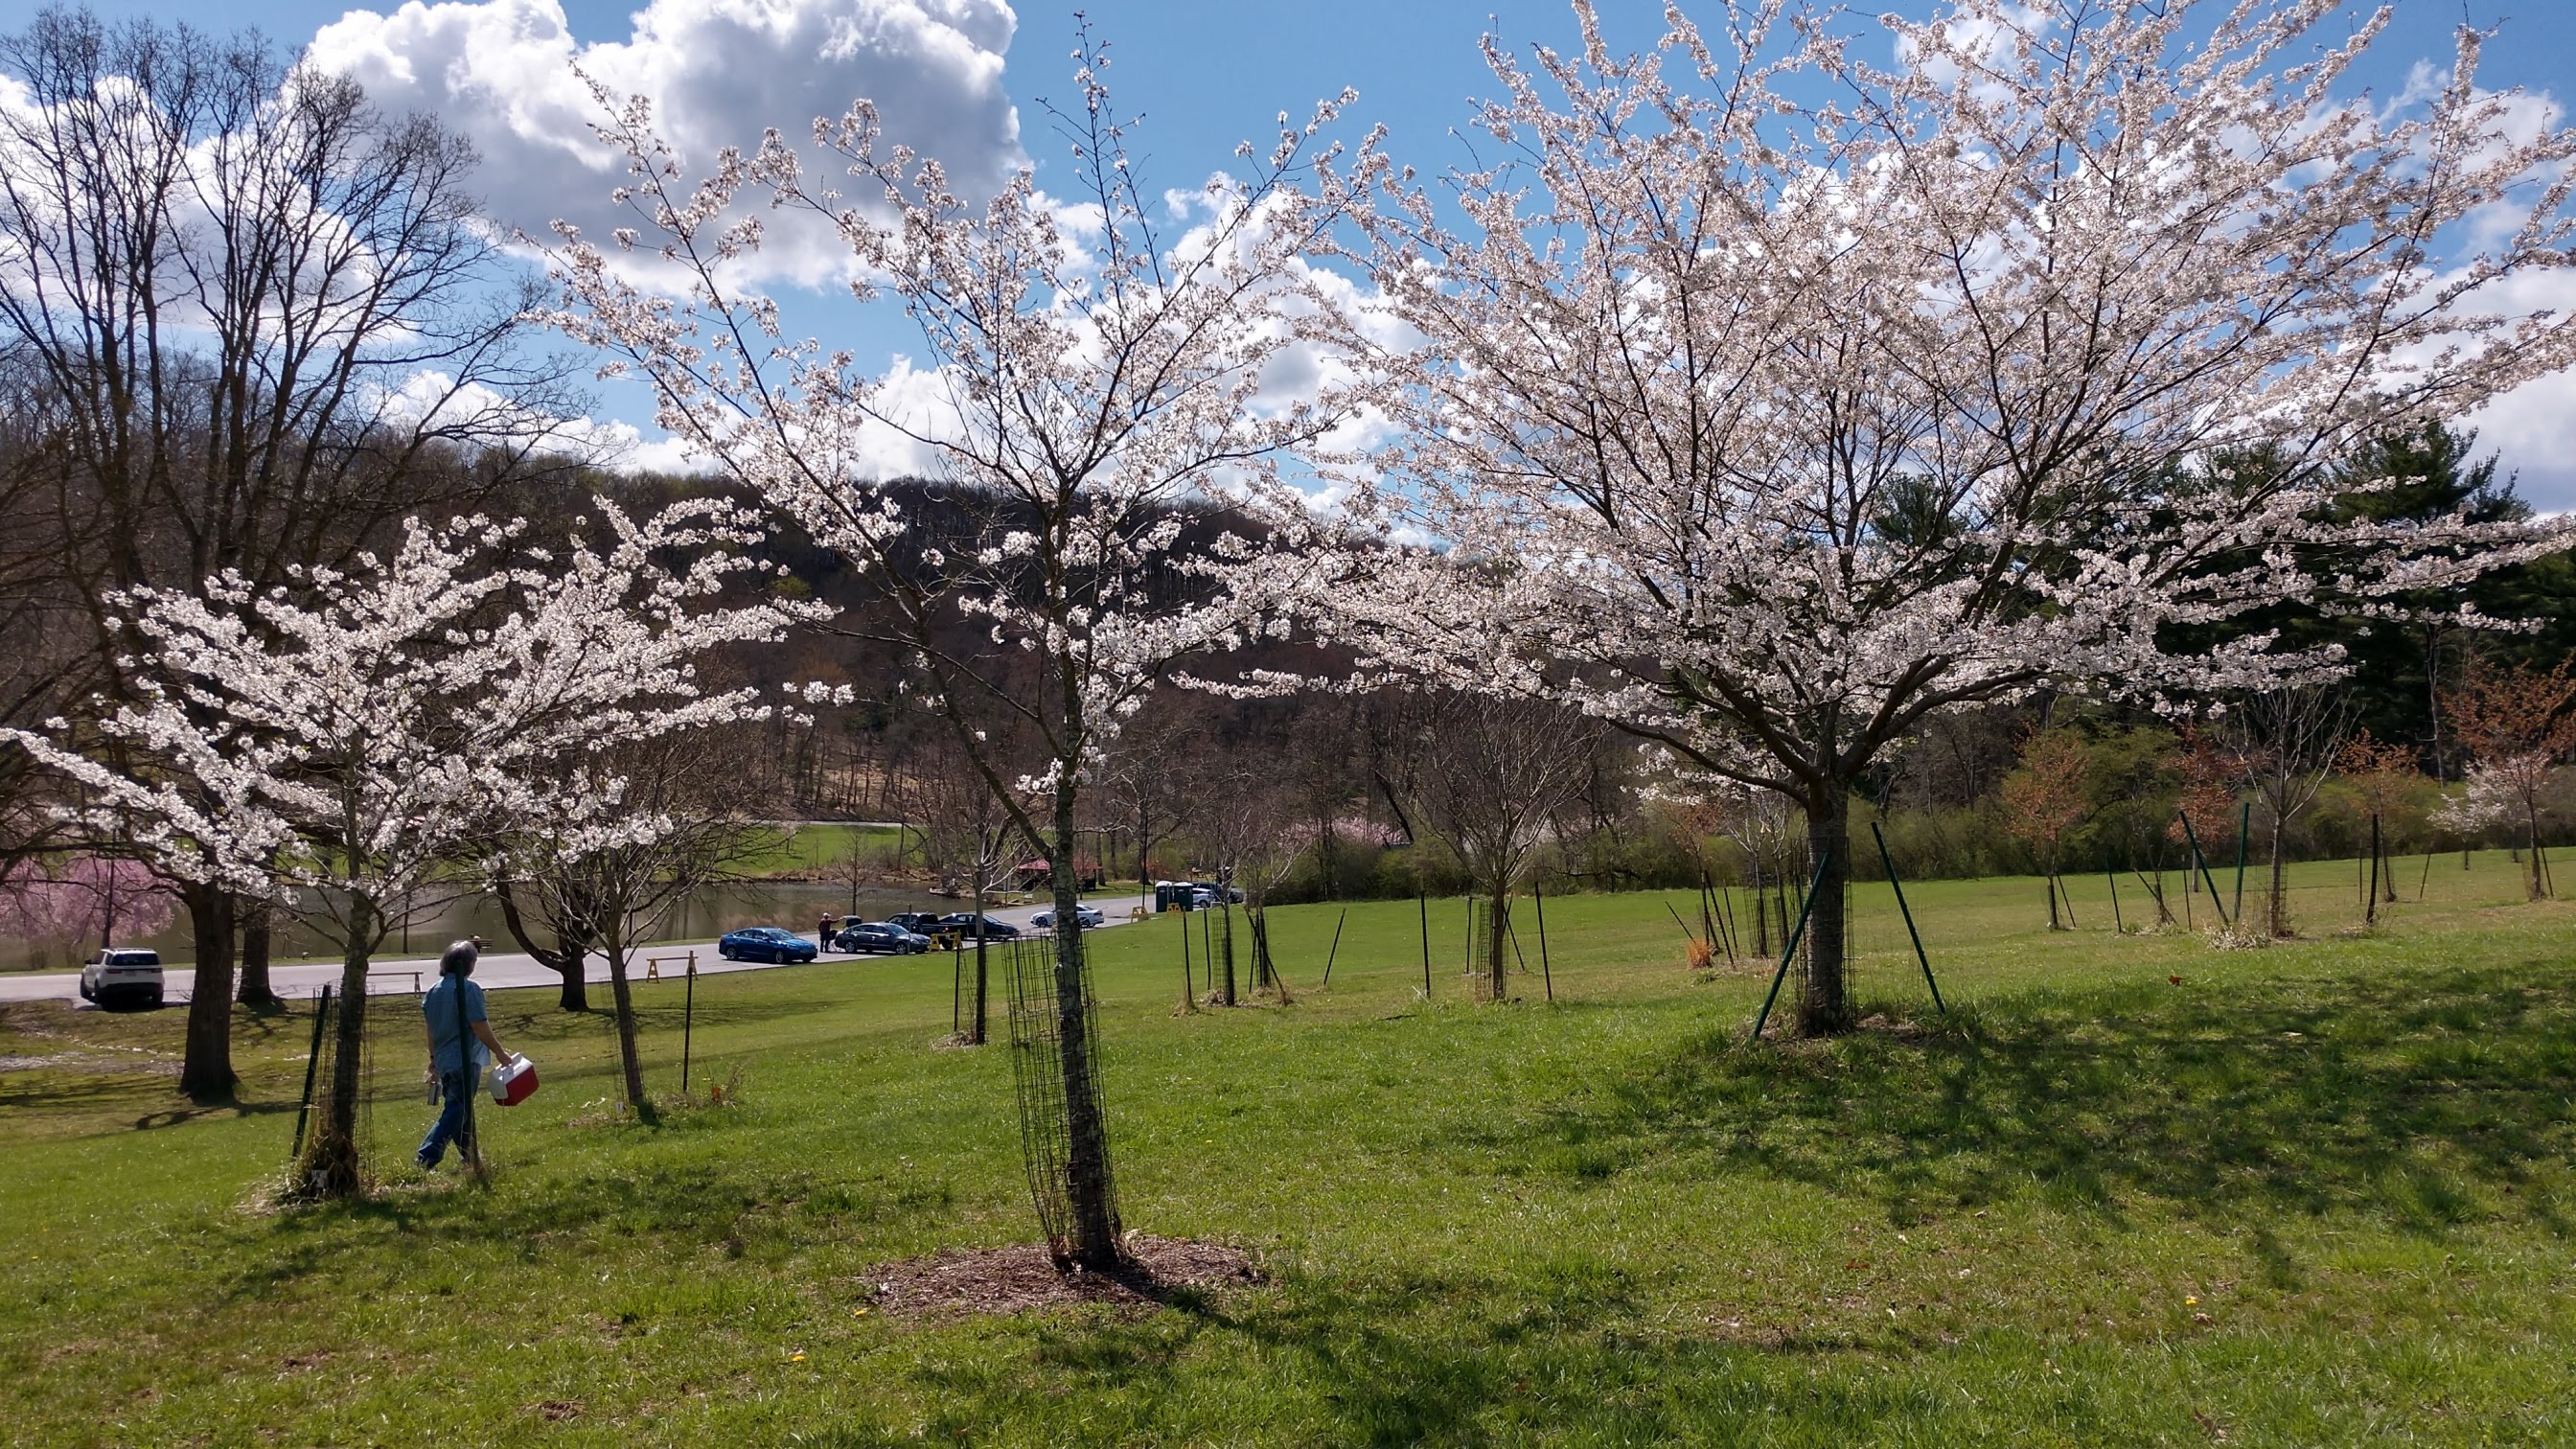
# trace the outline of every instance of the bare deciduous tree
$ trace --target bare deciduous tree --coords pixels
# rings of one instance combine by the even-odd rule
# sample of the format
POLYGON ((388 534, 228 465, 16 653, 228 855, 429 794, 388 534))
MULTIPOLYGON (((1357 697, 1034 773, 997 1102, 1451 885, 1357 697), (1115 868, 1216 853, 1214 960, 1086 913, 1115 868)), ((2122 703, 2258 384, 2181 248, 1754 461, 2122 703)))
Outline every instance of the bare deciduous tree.
POLYGON ((2284 685, 2251 693, 2220 717, 2217 730, 2228 754, 2263 806, 2268 827, 2267 933, 2277 937, 2291 934, 2284 879, 2285 835, 2290 822, 2307 808, 2332 769, 2350 726, 2350 701, 2341 691, 2317 684, 2284 685))
POLYGON ((1585 782, 1587 766, 1600 741, 1598 727, 1573 711, 1531 701, 1457 692, 1434 701, 1418 716, 1418 765, 1410 785, 1412 812, 1455 849, 1477 890, 1487 897, 1486 985, 1491 1000, 1504 1001, 1510 901, 1541 845, 1553 813, 1585 782))
POLYGON ((744 864, 776 852, 781 832, 748 819, 734 786, 734 749, 719 733, 704 729, 629 741, 567 761, 567 768, 591 777, 582 794, 607 802, 589 818, 565 821, 536 817, 501 840, 495 886, 507 900, 515 888, 534 896, 542 919, 558 924, 559 949, 569 959, 552 965, 565 976, 567 994, 582 977, 588 943, 595 940, 607 963, 625 1101, 642 1120, 653 1121, 655 1110, 644 1088, 631 989, 631 965, 636 943, 656 937, 692 895, 739 875, 744 864))
MULTIPOLYGON (((1014 878, 1014 867, 1028 845, 1010 807, 996 795, 982 772, 953 741, 934 738, 918 756, 902 789, 907 814, 918 824, 924 861, 945 890, 965 895, 979 924, 985 915, 988 895, 1014 878)), ((963 1021, 951 1021, 959 1040, 975 1046, 987 1043, 990 1000, 989 946, 981 927, 972 932, 973 976, 971 991, 961 989, 963 1021)), ((962 935, 956 942, 955 969, 963 973, 968 938, 962 935)), ((1013 773, 1006 748, 994 747, 993 758, 1005 762, 1004 773, 1013 773)), ((1021 809, 1035 808, 1038 802, 1024 796, 1021 809)), ((990 730, 983 743, 993 746, 990 730)))

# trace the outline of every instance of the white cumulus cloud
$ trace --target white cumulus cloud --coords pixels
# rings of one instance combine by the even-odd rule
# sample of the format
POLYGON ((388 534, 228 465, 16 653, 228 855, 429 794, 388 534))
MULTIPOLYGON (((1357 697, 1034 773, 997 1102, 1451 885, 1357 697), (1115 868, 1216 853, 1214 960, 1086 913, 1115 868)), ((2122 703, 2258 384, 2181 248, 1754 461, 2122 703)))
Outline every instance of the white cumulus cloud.
MULTIPOLYGON (((600 240, 633 218, 609 198, 625 178, 623 159, 606 151, 589 128, 600 112, 575 67, 617 94, 650 97, 658 126, 696 178, 726 145, 751 150, 769 126, 802 141, 817 116, 838 116, 859 97, 876 102, 888 144, 906 144, 943 161, 961 195, 996 189, 1023 163, 1017 116, 1003 84, 1004 57, 1017 20, 1006 0, 655 0, 636 13, 627 39, 577 42, 558 0, 483 0, 430 4, 412 0, 390 14, 355 10, 316 33, 309 52, 316 65, 352 76, 388 110, 433 113, 472 139, 484 158, 474 178, 495 221, 539 237, 559 218, 600 240)), ((847 249, 817 226, 773 228, 760 271, 776 278, 815 284, 843 275, 847 249)))

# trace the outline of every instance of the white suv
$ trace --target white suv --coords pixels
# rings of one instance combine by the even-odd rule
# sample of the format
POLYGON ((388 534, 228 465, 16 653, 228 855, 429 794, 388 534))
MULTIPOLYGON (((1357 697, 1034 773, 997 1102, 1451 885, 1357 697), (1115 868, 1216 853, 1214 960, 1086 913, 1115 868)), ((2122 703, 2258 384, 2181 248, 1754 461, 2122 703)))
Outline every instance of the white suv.
POLYGON ((164 1004, 164 979, 162 966, 156 951, 109 947, 81 969, 79 995, 106 1008, 127 1002, 157 1009, 164 1004))

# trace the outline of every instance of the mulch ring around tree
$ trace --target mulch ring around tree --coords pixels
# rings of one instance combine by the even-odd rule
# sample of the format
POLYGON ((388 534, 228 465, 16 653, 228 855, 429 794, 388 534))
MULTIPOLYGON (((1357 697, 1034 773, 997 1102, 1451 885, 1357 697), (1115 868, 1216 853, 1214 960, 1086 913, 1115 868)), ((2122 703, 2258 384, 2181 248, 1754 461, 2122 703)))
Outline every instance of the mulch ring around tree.
POLYGON ((934 1319, 1007 1314, 1082 1304, 1107 1304, 1140 1314, 1158 1306, 1193 1306, 1227 1291, 1264 1282, 1266 1277, 1248 1251, 1223 1244, 1162 1238, 1130 1230, 1121 1243, 1131 1263, 1126 1271, 1107 1274, 1058 1269, 1044 1244, 1019 1244, 987 1249, 946 1249, 932 1256, 883 1265, 871 1271, 866 1287, 866 1309, 898 1318, 934 1319))

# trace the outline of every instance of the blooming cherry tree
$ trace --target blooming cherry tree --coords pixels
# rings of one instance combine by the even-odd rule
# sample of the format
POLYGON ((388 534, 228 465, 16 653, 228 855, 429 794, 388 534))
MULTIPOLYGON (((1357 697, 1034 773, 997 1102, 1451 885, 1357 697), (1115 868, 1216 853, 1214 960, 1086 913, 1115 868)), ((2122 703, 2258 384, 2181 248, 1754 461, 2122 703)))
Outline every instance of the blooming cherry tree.
POLYGON ((1501 94, 1475 115, 1491 153, 1432 189, 1373 157, 1335 179, 1372 197, 1353 256, 1421 346, 1386 358, 1403 376, 1404 431, 1362 513, 1441 542, 1388 564, 1347 623, 1376 656, 1453 680, 1569 699, 1702 767, 1798 802, 1822 868, 1799 1015, 1809 1034, 1849 1027, 1842 920, 1853 782, 1929 713, 2051 687, 2144 694, 2258 687, 2335 661, 2277 651, 2262 633, 2211 646, 2222 624, 2285 599, 2360 613, 2569 541, 2563 524, 2377 523, 2326 506, 2357 483, 2334 472, 2372 437, 2466 411, 2576 354, 2568 319, 2506 309, 2504 285, 2569 263, 2564 173, 2576 132, 2520 128, 2519 98, 2476 88, 2481 35, 2463 31, 2447 86, 2392 108, 2349 98, 2346 73, 2386 24, 2385 11, 2343 29, 2335 0, 1958 0, 1932 21, 1883 20, 1900 64, 1882 70, 1848 18, 1788 0, 1728 5, 1721 37, 1672 11, 1651 54, 1616 57, 1583 0, 1581 53, 1486 51, 1501 94))
POLYGON ((778 638, 797 611, 778 602, 726 603, 724 585, 751 564, 724 546, 754 537, 727 505, 688 503, 638 523, 601 499, 603 541, 549 551, 526 546, 523 527, 473 518, 439 528, 414 522, 388 557, 363 556, 352 570, 312 570, 305 593, 257 592, 228 575, 191 594, 140 589, 129 595, 140 697, 103 721, 142 769, 116 770, 45 736, 14 737, 90 791, 92 815, 115 821, 169 874, 250 894, 283 897, 317 915, 344 948, 337 1058, 323 1117, 304 1169, 314 1192, 341 1196, 361 1188, 355 1131, 369 958, 395 920, 393 907, 471 844, 517 820, 540 817, 580 829, 602 850, 654 825, 620 809, 618 781, 565 763, 618 742, 663 736, 763 709, 751 689, 704 690, 694 664, 716 644, 778 638))
POLYGON ((1102 75, 1109 57, 1084 40, 1077 107, 1049 112, 1070 144, 1072 196, 1045 196, 1025 171, 991 197, 957 195, 939 162, 881 142, 870 103, 814 125, 811 144, 858 192, 850 198, 810 177, 796 148, 774 131, 756 155, 723 154, 693 189, 637 100, 599 129, 629 159, 637 224, 601 246, 564 226, 556 262, 566 299, 555 321, 653 386, 661 423, 847 562, 877 593, 850 632, 900 647, 991 795, 1053 870, 1061 1037, 1070 1144, 1063 1171, 1075 1232, 1058 1254, 1097 1270, 1119 1262, 1079 964, 1075 819, 1081 786, 1119 724, 1180 662, 1274 629, 1306 565, 1272 536, 1249 538, 1215 523, 1205 503, 1220 496, 1282 498, 1284 465, 1326 465, 1359 395, 1337 384, 1273 405, 1264 390, 1271 369, 1295 365, 1335 299, 1299 258, 1340 213, 1296 192, 1345 96, 1242 157, 1242 172, 1167 203, 1138 183, 1102 75), (729 285, 729 266, 761 243, 763 206, 823 217, 847 242, 861 300, 897 302, 918 328, 925 357, 879 378, 848 352, 786 339, 775 303, 729 285), (884 484, 889 442, 947 487, 937 510, 908 511, 884 484), (1042 772, 1017 779, 973 722, 991 710, 1040 742, 1042 772), (626 267, 685 280, 678 297, 644 290, 626 267))

